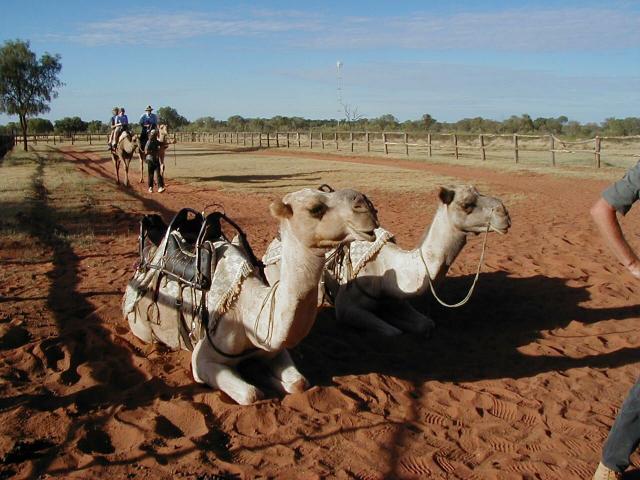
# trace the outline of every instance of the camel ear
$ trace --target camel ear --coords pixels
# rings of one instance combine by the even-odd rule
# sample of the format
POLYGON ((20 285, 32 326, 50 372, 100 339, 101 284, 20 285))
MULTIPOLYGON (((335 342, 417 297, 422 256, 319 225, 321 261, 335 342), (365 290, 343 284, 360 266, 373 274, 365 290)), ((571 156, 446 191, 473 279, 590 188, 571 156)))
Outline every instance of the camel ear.
POLYGON ((270 211, 273 217, 280 219, 290 218, 294 214, 290 205, 285 203, 281 200, 276 200, 270 204, 270 211))
POLYGON ((455 192, 444 187, 441 187, 438 194, 439 198, 443 203, 447 205, 451 203, 453 201, 455 194, 455 192))

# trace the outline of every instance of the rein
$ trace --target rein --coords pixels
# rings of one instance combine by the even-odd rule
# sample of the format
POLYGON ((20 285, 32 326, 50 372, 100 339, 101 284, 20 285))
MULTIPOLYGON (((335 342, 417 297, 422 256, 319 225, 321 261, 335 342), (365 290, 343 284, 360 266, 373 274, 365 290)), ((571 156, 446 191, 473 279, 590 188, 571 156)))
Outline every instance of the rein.
POLYGON ((280 282, 278 279, 270 289, 262 303, 255 320, 254 325, 255 337, 258 343, 264 347, 268 348, 270 346, 273 330, 273 326, 275 307, 275 296, 280 282), (264 339, 260 340, 258 329, 261 314, 266 304, 270 299, 270 304, 269 313, 267 333, 264 339))
POLYGON ((466 304, 472 296, 474 290, 484 261, 484 257, 486 249, 487 239, 491 224, 489 220, 487 224, 483 241, 482 250, 475 277, 467 294, 462 300, 454 304, 448 304, 439 298, 435 290, 427 264, 421 249, 419 247, 420 258, 425 268, 427 277, 429 282, 430 289, 435 299, 443 306, 449 308, 457 308, 466 304))

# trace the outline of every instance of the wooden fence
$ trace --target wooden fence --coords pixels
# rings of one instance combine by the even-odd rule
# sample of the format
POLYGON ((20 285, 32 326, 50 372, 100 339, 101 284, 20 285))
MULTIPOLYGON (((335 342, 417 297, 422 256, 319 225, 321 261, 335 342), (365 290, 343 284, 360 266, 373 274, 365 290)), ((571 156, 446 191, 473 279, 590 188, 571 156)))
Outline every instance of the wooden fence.
MULTIPOLYGON (((532 152, 548 155, 548 163, 556 167, 556 154, 581 154, 593 157, 593 167, 601 168, 601 158, 605 151, 604 145, 607 141, 606 156, 640 157, 640 141, 638 148, 624 151, 614 149, 615 145, 627 141, 638 141, 640 136, 613 137, 606 136, 574 141, 560 139, 554 135, 496 134, 483 134, 429 133, 419 134, 403 132, 370 132, 338 131, 329 133, 313 130, 289 132, 175 132, 170 135, 179 143, 199 143, 232 144, 256 148, 296 148, 344 150, 355 152, 357 147, 358 151, 400 154, 432 157, 434 153, 442 155, 453 155, 457 160, 460 156, 477 155, 481 161, 487 160, 488 154, 510 154, 515 164, 521 161, 521 153, 532 152)), ((44 143, 66 143, 85 142, 91 144, 107 144, 108 134, 83 133, 63 135, 28 135, 28 141, 33 144, 44 143)), ((17 143, 23 141, 21 136, 16 138, 17 143)))
MULTIPOLYGON (((547 152, 550 165, 556 166, 556 153, 575 154, 586 154, 593 157, 593 166, 601 168, 604 141, 615 142, 640 140, 640 136, 612 137, 596 137, 591 139, 572 141, 560 139, 554 135, 454 134, 445 133, 416 135, 403 132, 335 132, 329 133, 308 131, 266 133, 256 132, 218 132, 214 133, 196 132, 186 133, 178 132, 173 135, 178 142, 195 142, 225 144, 233 144, 252 147, 281 148, 315 148, 340 150, 341 146, 353 152, 358 145, 368 152, 374 151, 377 147, 387 156, 390 152, 390 147, 400 148, 402 153, 407 156, 413 153, 423 154, 427 157, 433 156, 434 150, 441 154, 452 154, 457 160, 461 155, 475 152, 482 161, 486 161, 488 152, 512 152, 513 163, 519 163, 521 152, 547 152), (524 141, 537 141, 535 148, 523 146, 524 141), (489 141, 501 140, 501 144, 489 145, 489 141), (434 142, 436 136, 443 141, 434 142), (511 144, 505 146, 504 140, 511 144)), ((616 150, 612 147, 605 151, 610 156, 640 157, 640 153, 616 150)), ((640 152, 640 147, 635 152, 640 152)))

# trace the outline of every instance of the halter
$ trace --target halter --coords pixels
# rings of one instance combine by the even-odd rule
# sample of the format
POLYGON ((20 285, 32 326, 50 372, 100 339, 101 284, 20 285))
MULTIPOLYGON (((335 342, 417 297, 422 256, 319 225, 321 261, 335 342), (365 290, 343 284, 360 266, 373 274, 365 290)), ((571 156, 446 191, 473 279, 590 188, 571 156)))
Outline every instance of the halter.
MULTIPOLYGON (((421 249, 419 247, 420 258, 424 266, 429 283, 430 289, 435 299, 443 306, 449 308, 457 308, 463 306, 468 302, 472 295, 476 285, 482 265, 483 265, 486 248, 488 234, 491 227, 491 219, 487 223, 484 236, 481 254, 474 280, 466 296, 460 301, 454 304, 448 304, 439 298, 435 290, 427 264, 421 249)), ((493 214, 493 210, 492 208, 491 214, 493 214)))

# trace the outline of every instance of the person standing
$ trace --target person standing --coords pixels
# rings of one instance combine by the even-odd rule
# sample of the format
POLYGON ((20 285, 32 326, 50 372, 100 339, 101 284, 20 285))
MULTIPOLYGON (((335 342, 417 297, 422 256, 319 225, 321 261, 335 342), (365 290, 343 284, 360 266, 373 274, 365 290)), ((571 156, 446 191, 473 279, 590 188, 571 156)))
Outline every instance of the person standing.
POLYGON ((162 145, 158 138, 158 133, 157 129, 153 129, 149 134, 149 138, 144 149, 145 155, 145 159, 148 169, 148 192, 152 194, 154 183, 154 174, 158 175, 157 176, 158 193, 162 193, 165 189, 163 175, 164 165, 160 158, 160 149, 162 145))
POLYGON ((140 145, 145 146, 149 137, 149 132, 154 129, 158 129, 158 120, 156 114, 152 113, 153 109, 149 104, 145 110, 145 112, 140 118, 139 122, 142 128, 140 139, 140 145))
MULTIPOLYGON (((635 166, 628 170, 622 179, 616 182, 606 189, 591 208, 591 215, 607 245, 616 257, 633 277, 640 279, 640 260, 625 238, 616 214, 625 215, 640 196, 640 161, 635 166)), ((592 480, 609 480, 620 479, 630 463, 630 456, 636 449, 640 443, 640 381, 639 379, 629 392, 617 416, 602 450, 601 460, 594 475, 592 480)))

